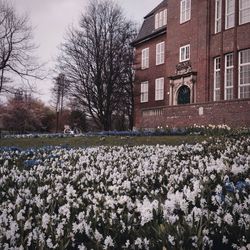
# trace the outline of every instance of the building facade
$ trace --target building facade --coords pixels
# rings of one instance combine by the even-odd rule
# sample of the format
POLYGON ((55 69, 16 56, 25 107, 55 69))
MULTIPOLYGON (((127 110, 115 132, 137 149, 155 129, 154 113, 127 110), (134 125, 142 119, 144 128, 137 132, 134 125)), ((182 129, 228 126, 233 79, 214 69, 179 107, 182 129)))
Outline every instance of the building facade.
POLYGON ((135 78, 134 96, 135 100, 135 128, 150 128, 170 126, 179 127, 190 126, 194 124, 206 125, 211 124, 226 124, 234 127, 245 126, 250 126, 250 0, 164 0, 144 18, 143 24, 137 38, 132 44, 135 48, 135 58, 134 62, 135 78))

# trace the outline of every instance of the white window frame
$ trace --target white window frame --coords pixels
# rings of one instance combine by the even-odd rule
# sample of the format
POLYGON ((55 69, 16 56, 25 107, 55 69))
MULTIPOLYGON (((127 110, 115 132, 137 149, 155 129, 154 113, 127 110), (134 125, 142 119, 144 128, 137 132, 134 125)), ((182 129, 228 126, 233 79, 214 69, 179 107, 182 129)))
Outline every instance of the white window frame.
POLYGON ((225 71, 224 76, 225 74, 224 89, 224 99, 227 100, 232 100, 234 97, 233 93, 234 85, 234 54, 232 53, 230 53, 225 55, 225 71), (229 78, 228 80, 228 76, 229 72, 231 75, 230 77, 232 81, 230 85, 227 85, 229 78), (232 60, 232 64, 230 64, 228 63, 231 56, 232 60), (232 91, 232 95, 230 96, 228 92, 231 91, 232 91))
POLYGON ((160 11, 159 14, 159 27, 163 26, 163 11, 160 11))
POLYGON ((167 9, 165 9, 155 14, 155 29, 157 29, 161 27, 166 25, 167 23, 167 9))
POLYGON ((141 69, 144 69, 149 68, 149 48, 146 48, 142 50, 141 61, 141 69))
MULTIPOLYGON (((250 67, 250 49, 248 49, 240 51, 239 52, 239 66, 238 73, 239 71, 238 78, 238 97, 239 99, 250 98, 250 92, 249 95, 245 97, 244 93, 243 92, 243 97, 240 95, 242 94, 241 91, 242 86, 243 88, 245 87, 249 87, 250 90, 250 79, 249 82, 241 84, 241 75, 242 67, 250 67), (244 52, 245 51, 248 53, 249 53, 249 61, 245 63, 241 63, 241 60, 242 54, 240 54, 244 52)), ((244 78, 244 75, 243 76, 244 78)))
POLYGON ((167 9, 164 9, 163 12, 163 26, 166 25, 167 25, 167 9))
POLYGON ((161 43, 156 44, 156 65, 159 65, 164 63, 165 61, 165 42, 161 42, 161 43))
POLYGON ((159 27, 159 13, 156 13, 155 16, 155 29, 158 29, 159 27))
POLYGON ((248 5, 246 7, 242 7, 242 4, 244 0, 239 0, 239 23, 240 25, 246 23, 250 22, 250 0, 246 0, 248 1, 248 5), (242 19, 242 14, 244 11, 248 11, 248 18, 247 20, 243 22, 242 19))
POLYGON ((220 57, 216 57, 215 59, 214 57, 214 83, 213 100, 215 101, 219 101, 220 99, 220 90, 221 76, 220 76, 221 70, 221 59, 220 57), (217 82, 217 73, 218 73, 220 77, 219 77, 219 87, 216 85, 218 85, 217 82), (217 65, 217 60, 219 60, 219 62, 217 65), (216 66, 219 64, 219 67, 216 66), (217 97, 217 96, 219 96, 218 100, 217 97))
POLYGON ((148 101, 148 81, 144 81, 146 82, 141 82, 141 92, 140 99, 141 103, 149 102, 148 101))
POLYGON ((181 0, 180 3, 180 24, 181 24, 190 20, 191 18, 191 0, 181 0))
POLYGON ((215 0, 215 33, 217 33, 221 32, 222 28, 222 0, 215 0))
POLYGON ((164 77, 160 77, 162 78, 157 78, 155 81, 155 101, 164 100, 164 77))
POLYGON ((225 13, 225 29, 227 29, 231 28, 235 26, 235 0, 226 0, 225 13), (233 5, 233 10, 230 12, 228 12, 228 6, 230 1, 232 1, 233 5), (233 22, 229 27, 229 23, 228 20, 231 16, 233 18, 233 22))
POLYGON ((190 60, 190 44, 187 44, 187 45, 180 47, 179 54, 179 61, 182 62, 190 60))

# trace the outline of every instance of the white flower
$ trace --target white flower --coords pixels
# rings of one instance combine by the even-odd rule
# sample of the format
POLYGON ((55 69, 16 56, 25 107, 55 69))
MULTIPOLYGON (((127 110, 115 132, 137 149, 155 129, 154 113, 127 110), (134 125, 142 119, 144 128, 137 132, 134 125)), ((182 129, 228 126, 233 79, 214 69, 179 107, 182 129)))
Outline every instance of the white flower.
POLYGON ((74 186, 72 186, 68 184, 66 188, 66 197, 67 201, 72 201, 74 197, 75 198, 77 196, 76 191, 73 187, 74 186))
POLYGON ((25 220, 25 217, 23 215, 25 212, 23 208, 22 211, 21 209, 17 215, 17 221, 25 220))
POLYGON ((46 213, 42 216, 42 228, 46 230, 50 221, 50 215, 46 213))
POLYGON ((224 216, 223 220, 229 225, 233 225, 233 218, 231 214, 227 213, 224 215, 224 216))
POLYGON ((218 184, 219 185, 217 185, 215 190, 216 194, 221 194, 222 192, 222 186, 218 184))
POLYGON ((70 210, 69 204, 66 204, 64 205, 59 208, 59 214, 63 215, 64 216, 68 219, 70 218, 70 213, 71 215, 70 210))
POLYGON ((204 236, 203 238, 203 242, 205 246, 209 246, 211 248, 213 245, 213 241, 209 239, 209 237, 208 236, 204 236))
POLYGON ((137 245, 139 249, 142 249, 142 245, 143 243, 142 239, 138 237, 135 241, 134 243, 136 247, 137 245))
POLYGON ((6 159, 3 165, 4 168, 8 166, 9 165, 9 161, 7 160, 6 159))
POLYGON ((141 224, 142 226, 149 222, 153 219, 153 212, 154 208, 156 211, 158 207, 158 201, 153 201, 152 203, 146 198, 145 200, 144 198, 142 205, 138 200, 137 203, 137 209, 140 213, 141 217, 141 224))
POLYGON ((148 239, 146 238, 145 237, 143 241, 144 247, 145 249, 148 250, 149 248, 149 243, 150 243, 148 239))
POLYGON ((247 171, 248 171, 248 166, 240 165, 236 165, 235 163, 232 167, 231 172, 235 175, 241 174, 247 171))
POLYGON ((30 230, 32 227, 30 219, 26 221, 24 225, 24 230, 30 230))
POLYGON ((112 236, 107 236, 104 241, 104 249, 108 249, 108 247, 114 247, 114 243, 111 237, 112 236))
POLYGON ((85 244, 82 244, 78 246, 78 249, 81 250, 87 250, 87 248, 83 245, 85 244))
POLYGON ((103 238, 102 234, 99 233, 97 229, 96 229, 94 234, 95 238, 98 242, 102 242, 101 241, 103 238))
POLYGON ((224 244, 228 244, 228 240, 226 236, 223 236, 222 243, 224 244))
POLYGON ((6 231, 6 238, 8 239, 12 239, 12 240, 19 237, 18 236, 17 234, 16 234, 19 229, 19 228, 18 224, 14 221, 11 221, 10 224, 10 230, 6 231))
POLYGON ((214 174, 211 174, 210 177, 213 181, 216 177, 214 174))
POLYGON ((46 242, 46 243, 49 249, 50 248, 54 248, 54 246, 52 242, 51 238, 48 238, 46 242))
POLYGON ((125 244, 125 248, 129 248, 130 245, 130 241, 128 239, 125 244))
POLYGON ((168 240, 173 247, 175 244, 175 240, 174 236, 168 235, 168 240))
POLYGON ((64 222, 60 222, 62 223, 59 223, 56 229, 56 237, 59 238, 64 235, 64 229, 63 231, 64 226, 64 222))

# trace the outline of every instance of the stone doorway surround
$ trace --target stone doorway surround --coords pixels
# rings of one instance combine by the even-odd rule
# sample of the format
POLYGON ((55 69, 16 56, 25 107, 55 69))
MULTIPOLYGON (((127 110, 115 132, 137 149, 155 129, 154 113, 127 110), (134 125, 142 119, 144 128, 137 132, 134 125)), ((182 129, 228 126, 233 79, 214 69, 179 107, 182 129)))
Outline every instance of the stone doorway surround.
POLYGON ((176 71, 174 76, 170 76, 169 78, 170 82, 170 90, 169 95, 170 93, 169 104, 170 106, 177 105, 178 105, 178 92, 180 87, 185 85, 186 86, 190 89, 190 104, 195 103, 196 101, 196 86, 197 72, 192 71, 192 69, 190 61, 185 61, 187 62, 182 62, 176 65, 176 71))

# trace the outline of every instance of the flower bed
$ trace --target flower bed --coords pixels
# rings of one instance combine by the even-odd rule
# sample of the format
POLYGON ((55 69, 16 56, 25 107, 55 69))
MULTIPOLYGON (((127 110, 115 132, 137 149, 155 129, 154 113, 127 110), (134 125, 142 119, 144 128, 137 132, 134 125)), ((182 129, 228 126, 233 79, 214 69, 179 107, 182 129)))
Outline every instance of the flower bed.
POLYGON ((20 134, 16 134, 2 135, 2 138, 8 139, 13 138, 57 138, 80 137, 85 137, 98 136, 102 137, 109 136, 132 136, 130 137, 139 136, 165 136, 188 135, 194 134, 199 135, 218 136, 241 135, 250 135, 250 128, 233 128, 233 129, 228 126, 223 124, 221 125, 216 125, 200 126, 193 124, 195 125, 191 127, 181 128, 160 127, 153 129, 147 129, 131 131, 112 131, 90 132, 82 133, 78 134, 70 133, 36 133, 20 134))
POLYGON ((80 149, 56 148, 49 147, 33 150, 22 151, 17 148, 0 149, 0 249, 115 249, 250 249, 250 137, 241 137, 237 139, 218 139, 194 145, 168 146, 104 147, 80 149))

